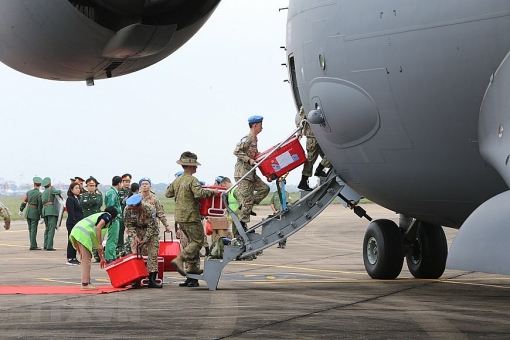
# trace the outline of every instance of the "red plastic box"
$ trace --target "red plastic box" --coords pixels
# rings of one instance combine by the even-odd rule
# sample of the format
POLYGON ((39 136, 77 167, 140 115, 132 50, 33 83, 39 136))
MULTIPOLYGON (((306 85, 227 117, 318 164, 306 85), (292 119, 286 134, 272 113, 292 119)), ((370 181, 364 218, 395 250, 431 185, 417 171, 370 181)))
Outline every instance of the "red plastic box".
MULTIPOLYGON (((263 162, 261 163, 259 168, 262 174, 270 181, 275 180, 306 162, 306 158, 304 150, 296 136, 293 136, 276 151, 263 162)), ((257 164, 269 153, 277 147, 275 146, 257 155, 256 160, 257 164)))
POLYGON ((221 191, 217 194, 207 198, 203 198, 199 199, 200 205, 200 215, 205 216, 224 216, 226 209, 226 207, 220 195, 225 191, 225 188, 220 186, 203 186, 203 188, 208 189, 215 189, 221 191))
MULTIPOLYGON (((170 262, 175 259, 181 252, 181 248, 180 241, 173 239, 173 234, 171 233, 172 236, 170 241, 166 241, 166 231, 164 234, 164 241, 160 240, 158 256, 164 259, 164 267, 163 271, 178 271, 170 262)), ((157 267, 159 268, 159 262, 157 267)), ((158 271, 159 274, 159 269, 158 271)))
POLYGON ((110 279, 112 286, 116 288, 124 287, 134 282, 148 277, 148 273, 144 262, 143 257, 135 254, 130 254, 119 259, 109 264, 106 268, 106 270, 110 279))

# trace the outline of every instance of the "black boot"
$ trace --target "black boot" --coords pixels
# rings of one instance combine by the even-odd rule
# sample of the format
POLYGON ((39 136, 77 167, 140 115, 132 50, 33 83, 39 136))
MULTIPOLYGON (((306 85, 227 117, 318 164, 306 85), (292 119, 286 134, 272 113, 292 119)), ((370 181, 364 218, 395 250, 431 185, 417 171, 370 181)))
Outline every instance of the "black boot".
POLYGON ((185 278, 187 279, 183 282, 179 284, 179 287, 187 287, 190 282, 192 282, 193 279, 189 278, 185 278))
POLYGON ((163 286, 162 284, 158 284, 156 281, 158 272, 153 272, 149 273, 149 281, 148 288, 162 288, 163 286))
POLYGON ((319 165, 316 170, 314 174, 314 176, 322 177, 326 177, 328 175, 323 171, 324 167, 322 164, 319 164, 319 165))
POLYGON ((205 247, 205 256, 209 256, 210 254, 210 248, 209 247, 205 247))
POLYGON ((298 189, 306 191, 312 191, 312 188, 309 187, 308 182, 308 177, 303 175, 302 174, 302 178, 299 184, 298 185, 298 189))

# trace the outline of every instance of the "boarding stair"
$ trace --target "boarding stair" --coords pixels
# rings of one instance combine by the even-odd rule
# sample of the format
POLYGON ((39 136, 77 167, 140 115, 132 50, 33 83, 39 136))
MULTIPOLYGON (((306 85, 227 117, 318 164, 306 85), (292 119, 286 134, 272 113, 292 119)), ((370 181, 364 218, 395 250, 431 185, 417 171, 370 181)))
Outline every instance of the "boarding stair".
MULTIPOLYGON (((370 218, 358 204, 362 197, 341 180, 333 168, 329 170, 326 177, 321 177, 317 186, 311 191, 301 191, 301 198, 289 205, 285 200, 285 178, 277 180, 277 186, 282 202, 282 211, 269 216, 253 226, 245 229, 237 215, 228 206, 227 198, 230 191, 234 189, 241 180, 257 168, 266 158, 272 156, 270 152, 243 177, 222 195, 226 207, 239 234, 229 245, 225 245, 222 259, 205 258, 203 270, 203 274, 188 274, 187 277, 195 279, 203 280, 207 283, 209 290, 216 290, 223 268, 232 260, 245 258, 252 256, 273 245, 287 238, 306 226, 324 210, 333 200, 337 199, 346 207, 350 208, 360 217, 370 218)), ((274 153, 285 141, 275 147, 274 153)))

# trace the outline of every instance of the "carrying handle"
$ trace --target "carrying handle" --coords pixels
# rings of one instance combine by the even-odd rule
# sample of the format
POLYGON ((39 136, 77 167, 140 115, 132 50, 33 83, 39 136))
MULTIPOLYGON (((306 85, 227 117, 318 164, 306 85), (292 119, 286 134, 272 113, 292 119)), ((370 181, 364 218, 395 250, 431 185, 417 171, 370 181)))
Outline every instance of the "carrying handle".
MULTIPOLYGON (((169 234, 170 232, 171 236, 171 242, 174 242, 173 237, 173 233, 172 231, 168 231, 169 234)), ((165 229, 164 234, 164 242, 166 242, 166 234, 165 234, 167 231, 165 229)))

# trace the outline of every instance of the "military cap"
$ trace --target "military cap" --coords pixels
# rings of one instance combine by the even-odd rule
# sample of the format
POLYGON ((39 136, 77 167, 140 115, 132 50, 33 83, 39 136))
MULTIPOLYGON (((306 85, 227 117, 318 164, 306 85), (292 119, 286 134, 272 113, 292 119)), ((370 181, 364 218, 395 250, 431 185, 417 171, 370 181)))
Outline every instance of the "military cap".
POLYGON ((84 181, 84 179, 78 176, 75 176, 74 180, 80 182, 78 183, 83 183, 84 181))
POLYGON ((44 178, 42 181, 42 185, 45 187, 51 184, 51 179, 48 177, 44 178))
POLYGON ((176 178, 182 176, 184 172, 185 171, 178 171, 178 172, 174 174, 176 175, 174 175, 176 178))
POLYGON ((249 116, 248 121, 250 124, 255 123, 259 123, 263 121, 263 117, 261 116, 255 115, 250 117, 249 116))
POLYGON ((206 182, 205 184, 205 181, 199 181, 199 183, 203 186, 205 186, 206 182))
POLYGON ((36 177, 33 178, 33 183, 36 184, 40 184, 42 183, 42 179, 41 178, 36 176, 36 177))
POLYGON ((185 166, 197 166, 201 165, 197 160, 197 156, 195 155, 191 157, 180 156, 182 157, 180 159, 176 161, 177 164, 185 166))
POLYGON ((146 177, 143 177, 143 178, 139 180, 139 183, 140 187, 143 181, 148 181, 151 186, 151 182, 150 178, 146 177))
POLYGON ((129 206, 133 206, 137 205, 141 202, 142 198, 140 194, 134 194, 126 200, 126 204, 129 206))
POLYGON ((87 184, 91 183, 92 184, 99 185, 100 183, 92 176, 91 176, 84 182, 87 184))

